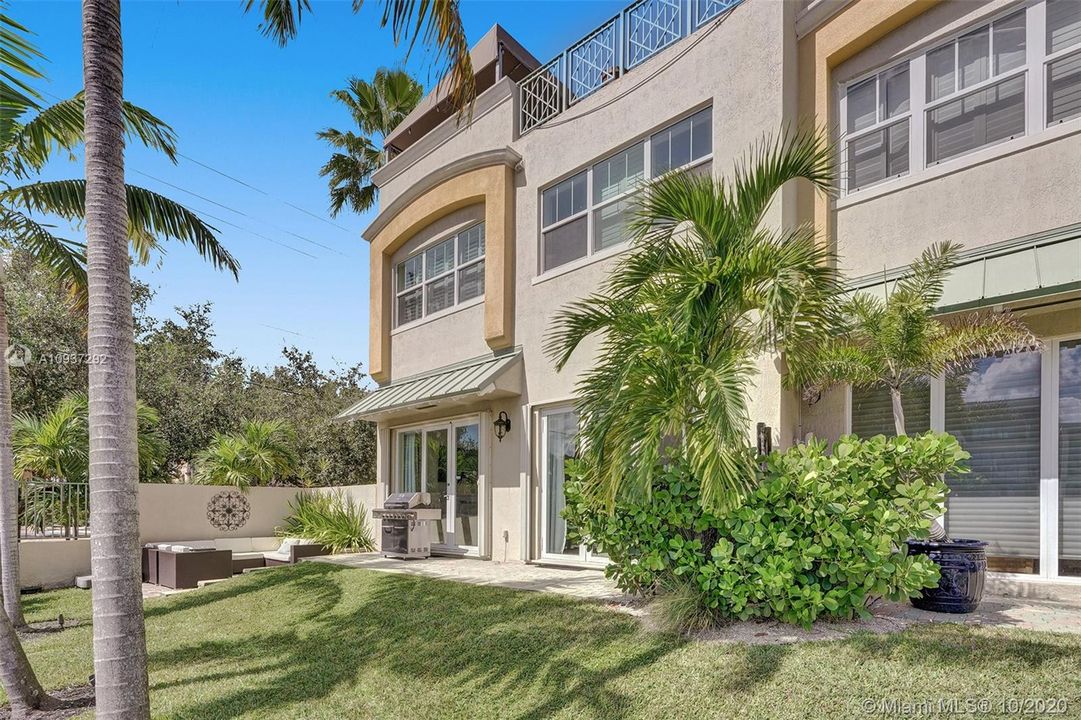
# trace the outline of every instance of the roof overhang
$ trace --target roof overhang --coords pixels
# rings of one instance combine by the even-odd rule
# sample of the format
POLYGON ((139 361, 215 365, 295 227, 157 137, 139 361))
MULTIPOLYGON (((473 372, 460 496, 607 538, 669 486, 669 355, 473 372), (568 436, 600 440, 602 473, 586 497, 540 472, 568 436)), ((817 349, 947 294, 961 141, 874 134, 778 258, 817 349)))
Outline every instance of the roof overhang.
MULTIPOLYGON (((1081 223, 969 250, 964 253, 946 281, 939 311, 946 313, 993 305, 1013 303, 1026 299, 1081 289, 1081 223)), ((853 293, 861 292, 886 298, 898 281, 907 274, 909 268, 902 268, 854 279, 849 284, 853 293)))
POLYGON ((336 417, 340 421, 360 419, 374 421, 391 418, 395 416, 437 409, 448 409, 481 401, 521 395, 522 379, 522 363, 520 350, 512 352, 477 358, 390 383, 375 390, 336 417))

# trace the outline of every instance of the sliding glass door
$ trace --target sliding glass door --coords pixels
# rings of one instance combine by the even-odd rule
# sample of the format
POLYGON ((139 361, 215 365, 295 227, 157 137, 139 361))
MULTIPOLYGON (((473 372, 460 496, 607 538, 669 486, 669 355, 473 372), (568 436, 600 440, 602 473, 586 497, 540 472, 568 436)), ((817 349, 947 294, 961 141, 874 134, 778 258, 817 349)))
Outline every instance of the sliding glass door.
POLYGON ((567 407, 543 411, 540 416, 541 465, 540 512, 541 558, 577 562, 606 562, 606 555, 571 539, 567 522, 561 515, 566 503, 564 487, 567 479, 566 462, 576 457, 578 452, 578 416, 573 408, 567 407))
MULTIPOLYGON (((918 433, 930 428, 951 433, 971 455, 968 473, 945 478, 951 490, 947 499, 946 526, 950 536, 986 540, 990 570, 1055 577, 1081 577, 1081 339, 1074 337, 1045 339, 1043 350, 979 359, 961 376, 915 384, 903 394, 908 433, 918 433)), ((888 393, 884 388, 852 389, 850 394, 851 430, 864 438, 880 433, 894 434, 888 393)))
POLYGON ((451 422, 444 422, 397 431, 396 465, 392 492, 427 492, 431 497, 432 506, 441 509, 441 519, 432 523, 432 544, 448 551, 478 552, 480 539, 479 513, 481 467, 479 422, 475 417, 451 422))

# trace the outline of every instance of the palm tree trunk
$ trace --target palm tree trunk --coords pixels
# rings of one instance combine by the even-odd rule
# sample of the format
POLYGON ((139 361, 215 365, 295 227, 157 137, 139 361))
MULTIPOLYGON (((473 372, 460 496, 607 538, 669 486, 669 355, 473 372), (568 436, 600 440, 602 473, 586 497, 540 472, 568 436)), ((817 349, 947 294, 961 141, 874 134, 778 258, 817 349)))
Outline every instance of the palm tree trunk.
POLYGON ((124 179, 122 107, 123 83, 120 0, 83 0, 83 47, 85 102, 86 228, 89 302, 88 355, 102 360, 89 365, 91 566, 93 579, 93 625, 97 718, 149 719, 147 660, 138 552, 137 457, 134 343, 127 237, 127 212, 124 179))
POLYGON ((56 701, 44 691, 32 669, 13 626, 6 613, 0 607, 0 680, 11 704, 12 716, 16 718, 22 717, 31 709, 44 709, 55 705, 56 701))
POLYGON ((905 420, 900 389, 892 386, 890 390, 892 405, 892 409, 895 426, 895 433, 898 437, 906 434, 905 427, 905 420))
POLYGON ((21 605, 20 589, 18 525, 18 483, 14 475, 11 440, 12 432, 12 417, 10 376, 6 353, 10 341, 7 324, 5 290, 5 275, 4 260, 0 256, 0 350, 0 407, 0 584, 2 588, 4 608, 12 625, 19 627, 25 626, 21 605))

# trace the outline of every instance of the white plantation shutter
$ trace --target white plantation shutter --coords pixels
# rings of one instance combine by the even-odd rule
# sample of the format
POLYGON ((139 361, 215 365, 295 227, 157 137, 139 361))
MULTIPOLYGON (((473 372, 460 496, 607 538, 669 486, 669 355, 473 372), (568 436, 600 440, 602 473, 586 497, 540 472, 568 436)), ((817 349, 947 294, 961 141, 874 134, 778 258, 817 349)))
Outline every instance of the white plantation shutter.
MULTIPOLYGON (((868 438, 880 434, 895 436, 895 426, 893 418, 891 397, 887 388, 879 386, 852 388, 852 433, 862 438, 868 438)), ((926 381, 908 384, 902 391, 902 405, 905 416, 906 433, 912 435, 923 433, 930 429, 930 397, 929 386, 926 381)))
POLYGON ((1060 344, 1059 431, 1059 469, 1060 575, 1081 576, 1081 339, 1060 344))
POLYGON ((1040 485, 1041 361, 1038 351, 977 360, 971 373, 945 383, 945 430, 957 437, 962 447, 971 454, 970 473, 946 479, 951 490, 947 503, 947 530, 953 538, 972 538, 988 541, 988 557, 1021 558, 1030 563, 1008 567, 1014 571, 1036 571, 1040 548, 1040 485))

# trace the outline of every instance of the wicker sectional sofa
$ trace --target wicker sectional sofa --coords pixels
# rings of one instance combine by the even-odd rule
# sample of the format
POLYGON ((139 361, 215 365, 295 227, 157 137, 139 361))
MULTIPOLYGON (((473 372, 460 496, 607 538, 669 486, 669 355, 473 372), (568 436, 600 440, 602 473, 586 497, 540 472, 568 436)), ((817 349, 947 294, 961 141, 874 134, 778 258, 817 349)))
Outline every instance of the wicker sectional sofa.
POLYGON ((328 554, 328 549, 318 544, 300 538, 250 537, 246 538, 223 538, 212 540, 193 540, 150 543, 143 546, 142 561, 143 581, 172 588, 193 588, 201 581, 226 578, 247 569, 297 563, 302 558, 328 554))

